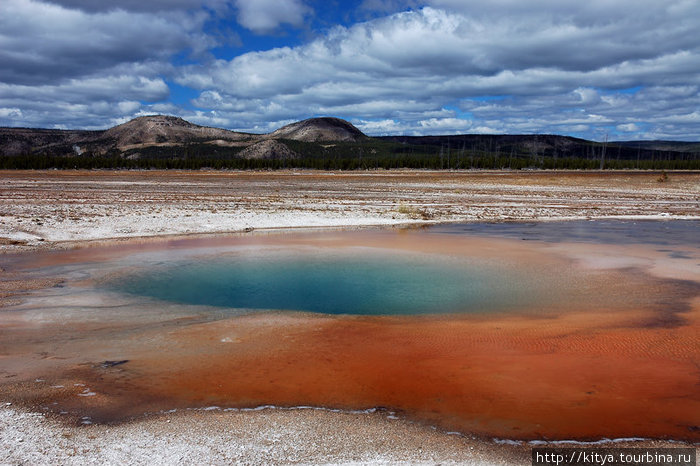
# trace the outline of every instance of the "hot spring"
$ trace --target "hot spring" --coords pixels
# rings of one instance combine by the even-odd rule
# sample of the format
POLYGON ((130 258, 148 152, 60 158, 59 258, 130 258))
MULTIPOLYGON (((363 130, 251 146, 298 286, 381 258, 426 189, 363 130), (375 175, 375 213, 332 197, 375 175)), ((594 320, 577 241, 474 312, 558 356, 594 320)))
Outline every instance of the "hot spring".
POLYGON ((400 416, 448 430, 504 439, 595 439, 629 437, 662 438, 698 441, 700 400, 697 384, 700 361, 700 245, 697 238, 699 222, 580 222, 446 225, 429 228, 256 233, 216 237, 131 241, 66 251, 29 253, 6 260, 2 267, 37 286, 0 310, 3 326, 0 390, 3 399, 78 422, 123 422, 154 412, 216 406, 222 409, 311 406, 350 411, 384 407, 400 416))
POLYGON ((444 257, 415 257, 378 251, 355 250, 352 255, 312 250, 294 254, 261 250, 253 253, 180 262, 154 267, 122 277, 106 284, 107 289, 139 296, 145 296, 176 303, 256 310, 281 310, 304 311, 329 314, 398 315, 502 311, 518 305, 527 306, 534 298, 538 285, 523 273, 513 269, 444 257))

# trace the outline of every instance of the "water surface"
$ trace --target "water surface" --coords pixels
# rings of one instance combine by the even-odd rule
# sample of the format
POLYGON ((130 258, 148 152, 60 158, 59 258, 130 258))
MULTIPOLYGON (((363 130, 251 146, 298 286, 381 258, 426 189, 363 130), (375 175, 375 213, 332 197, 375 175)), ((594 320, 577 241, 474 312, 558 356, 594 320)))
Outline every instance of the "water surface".
POLYGON ((427 257, 423 255, 411 256, 372 250, 354 249, 352 254, 313 250, 300 253, 260 251, 221 258, 204 257, 196 261, 179 261, 163 266, 157 266, 122 277, 107 284, 108 289, 177 303, 248 309, 305 311, 331 314, 398 315, 501 311, 518 306, 527 306, 531 301, 537 285, 525 275, 511 268, 497 267, 474 261, 456 260, 447 256, 427 257))
POLYGON ((432 233, 463 235, 480 235, 549 242, 584 242, 589 243, 667 245, 691 245, 700 246, 700 221, 693 220, 656 221, 652 220, 582 220, 539 222, 523 222, 461 223, 437 225, 429 228, 432 233))

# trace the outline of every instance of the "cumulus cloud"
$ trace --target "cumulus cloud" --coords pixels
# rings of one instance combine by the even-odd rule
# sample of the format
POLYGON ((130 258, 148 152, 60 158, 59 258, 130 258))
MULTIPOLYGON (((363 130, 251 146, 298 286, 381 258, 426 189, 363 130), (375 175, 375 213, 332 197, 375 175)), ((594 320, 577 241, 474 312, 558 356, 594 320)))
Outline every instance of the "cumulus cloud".
POLYGON ((293 26, 301 26, 304 22, 305 17, 312 12, 311 8, 304 4, 302 0, 235 0, 235 4, 238 10, 238 14, 237 18, 240 24, 249 29, 257 33, 266 33, 274 30, 282 24, 289 24, 293 26))
POLYGON ((113 0, 107 1, 85 0, 50 0, 51 3, 73 9, 78 9, 89 12, 100 12, 118 10, 152 12, 158 12, 178 10, 193 10, 204 6, 205 7, 217 10, 225 10, 228 4, 228 0, 150 0, 146 1, 142 0, 113 0))
POLYGON ((611 87, 626 87, 634 81, 642 83, 660 78, 659 74, 668 73, 667 79, 686 80, 697 64, 699 48, 693 33, 695 22, 681 17, 670 18, 651 33, 644 27, 637 33, 627 27, 602 27, 598 29, 566 24, 538 23, 524 26, 514 18, 487 24, 464 15, 431 8, 424 8, 357 25, 350 28, 336 27, 324 37, 303 46, 242 55, 229 62, 219 62, 199 74, 200 83, 216 81, 221 88, 237 89, 240 94, 251 93, 257 97, 261 94, 297 92, 320 83, 359 82, 359 87, 370 81, 389 92, 396 84, 414 86, 422 82, 430 83, 432 91, 455 95, 472 93, 529 92, 541 93, 541 86, 555 90, 580 82, 590 85, 613 79, 611 87), (667 27, 669 31, 663 41, 658 37, 667 27), (379 79, 388 80, 386 84, 377 83, 379 79))
POLYGON ((617 127, 618 131, 625 132, 634 132, 639 131, 639 127, 636 124, 632 123, 628 123, 626 124, 621 124, 617 125, 617 127))
POLYGON ((439 135, 462 134, 469 132, 484 132, 474 127, 472 121, 460 118, 448 117, 433 117, 433 118, 410 120, 410 121, 389 119, 379 120, 357 120, 353 123, 365 133, 377 135, 413 135, 417 136, 426 134, 439 135))
POLYGON ((151 60, 164 60, 184 49, 200 49, 214 44, 199 32, 205 17, 197 16, 130 13, 120 10, 91 14, 31 0, 4 0, 0 5, 0 61, 4 64, 0 69, 0 81, 7 83, 41 84, 103 71, 108 68, 121 64, 151 60))
POLYGON ((94 77, 82 79, 73 79, 54 85, 31 86, 0 83, 0 108, 15 108, 17 112, 9 113, 0 111, 0 124, 5 121, 8 126, 18 126, 80 128, 101 128, 118 123, 126 116, 134 116, 150 107, 141 101, 158 101, 167 98, 169 90, 165 82, 159 77, 151 78, 124 74, 116 76, 94 77))
POLYGON ((606 135, 619 139, 635 138, 640 139, 672 138, 677 139, 698 139, 697 110, 700 106, 700 87, 694 86, 655 86, 625 92, 605 91, 601 89, 576 89, 572 93, 550 96, 510 96, 492 100, 466 99, 461 102, 461 108, 479 120, 492 122, 496 127, 509 132, 542 132, 542 128, 547 128, 547 132, 592 137, 602 140, 606 135), (596 97, 591 101, 581 98, 581 94, 596 97))
POLYGON ((688 105, 673 99, 673 88, 697 89, 700 84, 700 43, 695 32, 700 3, 694 2, 614 2, 598 0, 575 6, 555 1, 527 2, 501 0, 485 6, 483 2, 435 0, 432 7, 402 12, 346 28, 338 27, 306 45, 245 54, 228 61, 220 60, 203 67, 195 66, 184 69, 177 81, 204 91, 197 104, 224 112, 245 111, 230 118, 235 125, 245 125, 249 121, 326 113, 358 118, 366 128, 385 132, 406 128, 425 133, 440 129, 428 124, 430 116, 457 101, 481 123, 470 128, 489 128, 500 132, 575 131, 582 134, 597 128, 601 131, 634 122, 619 120, 639 117, 655 103, 645 103, 642 88, 667 91, 662 102, 674 102, 668 110, 680 118, 688 105), (479 99, 491 96, 509 96, 506 101, 482 105, 479 99), (380 122, 394 121, 398 125, 376 126, 380 122), (216 101, 206 99, 216 92, 216 101))
POLYGON ((156 101, 166 98, 169 94, 169 90, 165 82, 160 78, 147 78, 142 76, 124 75, 115 76, 91 77, 80 79, 71 79, 56 85, 31 86, 0 83, 0 101, 20 100, 26 98, 27 94, 31 92, 33 99, 49 101, 59 95, 68 100, 90 101, 95 100, 120 100, 124 99, 156 101))
POLYGON ((171 95, 164 78, 174 70, 170 60, 174 54, 202 52, 216 43, 201 32, 207 16, 201 12, 174 11, 163 13, 136 12, 117 9, 97 12, 68 7, 69 1, 62 5, 31 0, 4 0, 0 5, 0 91, 0 107, 21 110, 10 112, 0 112, 0 125, 17 126, 103 127, 127 115, 131 115, 149 107, 148 102, 159 102, 171 95))
POLYGON ((412 0, 364 0, 359 10, 372 12, 370 21, 325 29, 303 45, 240 54, 231 59, 208 59, 181 66, 172 63, 172 55, 205 53, 217 44, 205 31, 210 11, 226 11, 255 34, 272 33, 285 24, 300 28, 316 15, 303 0, 174 0, 172 10, 164 11, 165 0, 138 3, 134 0, 117 0, 108 4, 83 0, 53 0, 52 5, 34 0, 6 0, 0 4, 0 61, 0 84, 0 124, 21 113, 17 120, 41 118, 31 100, 50 106, 52 97, 61 109, 82 108, 86 101, 101 102, 85 109, 99 122, 155 109, 163 109, 200 123, 251 131, 266 131, 286 122, 321 114, 348 118, 369 134, 423 134, 465 132, 529 133, 546 132, 601 138, 605 136, 700 138, 700 41, 696 32, 700 2, 684 0, 662 2, 647 0, 592 0, 576 4, 554 0, 523 2, 519 0, 428 0, 420 4, 412 0), (168 101, 168 84, 171 80, 199 93, 184 109, 168 101), (98 119, 99 105, 111 108, 98 119))
POLYGON ((0 118, 20 118, 22 117, 22 113, 21 109, 18 108, 14 108, 0 107, 0 118))

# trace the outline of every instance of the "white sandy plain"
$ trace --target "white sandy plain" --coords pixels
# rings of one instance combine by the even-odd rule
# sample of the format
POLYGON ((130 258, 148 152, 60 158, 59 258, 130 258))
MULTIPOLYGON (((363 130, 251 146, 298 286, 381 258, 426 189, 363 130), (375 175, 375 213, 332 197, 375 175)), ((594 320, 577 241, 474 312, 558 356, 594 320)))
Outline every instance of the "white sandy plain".
POLYGON ((527 464, 528 449, 522 446, 498 445, 443 433, 380 413, 342 413, 313 409, 280 410, 269 408, 257 411, 224 412, 220 411, 195 411, 161 414, 118 426, 92 425, 73 427, 63 425, 38 413, 26 413, 4 405, 0 410, 0 464, 63 465, 101 465, 208 464, 217 465, 240 464, 365 464, 369 465, 414 464, 472 465, 495 464, 527 464))
POLYGON ((303 171, 262 172, 94 171, 0 171, 0 247, 11 250, 20 247, 54 247, 59 243, 116 238, 237 232, 255 229, 312 227, 345 227, 467 221, 538 220, 596 218, 661 219, 700 218, 700 174, 671 174, 668 182, 660 183, 656 173, 594 173, 430 172, 414 171, 350 173, 303 171))

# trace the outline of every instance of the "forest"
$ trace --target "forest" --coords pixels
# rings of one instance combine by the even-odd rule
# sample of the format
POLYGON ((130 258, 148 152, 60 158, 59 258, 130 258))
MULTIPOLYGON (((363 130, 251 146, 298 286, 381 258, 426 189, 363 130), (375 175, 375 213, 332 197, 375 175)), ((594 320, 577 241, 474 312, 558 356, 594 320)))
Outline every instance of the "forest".
POLYGON ((394 137, 367 138, 360 141, 327 143, 310 142, 287 139, 279 140, 297 156, 248 158, 241 155, 242 147, 218 146, 199 141, 169 146, 148 146, 121 152, 114 150, 98 155, 88 151, 67 156, 49 152, 42 152, 0 157, 0 168, 5 169, 226 169, 273 169, 296 168, 331 170, 410 169, 500 169, 507 170, 566 169, 583 170, 606 169, 677 170, 700 170, 700 147, 690 145, 682 150, 660 143, 601 143, 560 136, 513 136, 463 135, 458 136, 394 137))

